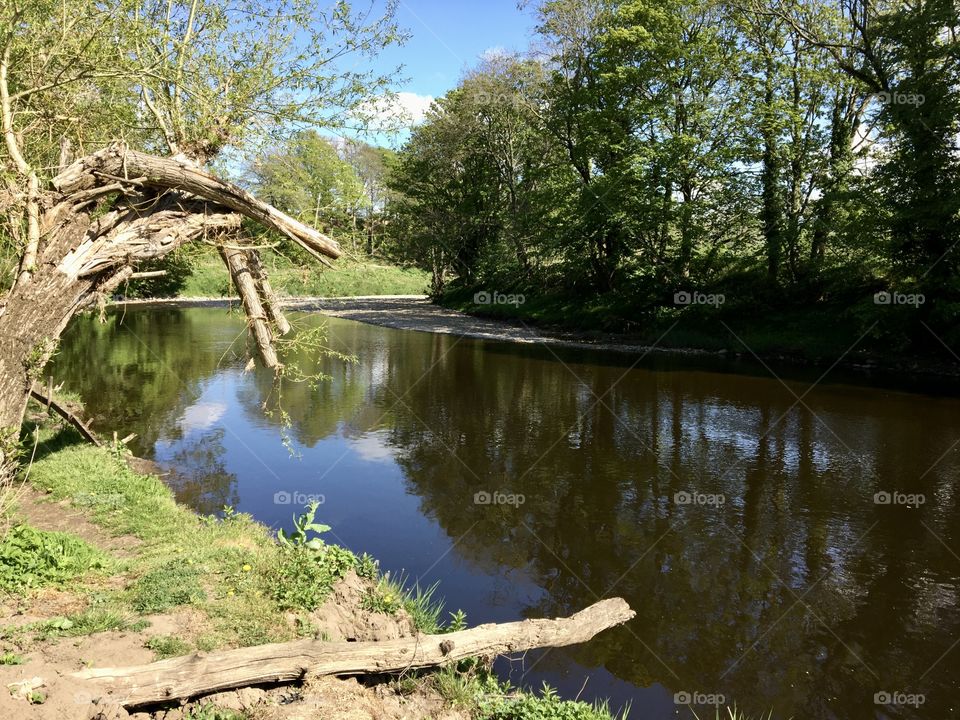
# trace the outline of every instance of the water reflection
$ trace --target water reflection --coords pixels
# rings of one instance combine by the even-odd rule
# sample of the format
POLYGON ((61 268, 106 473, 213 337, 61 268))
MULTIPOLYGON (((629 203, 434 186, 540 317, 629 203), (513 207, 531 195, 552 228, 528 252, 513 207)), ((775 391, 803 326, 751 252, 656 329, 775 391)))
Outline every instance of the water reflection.
MULTIPOLYGON (((958 634, 957 583, 960 567, 956 496, 960 430, 959 401, 844 385, 819 385, 713 372, 661 362, 630 369, 633 358, 593 356, 384 329, 329 319, 331 347, 358 355, 360 363, 321 361, 331 380, 315 389, 303 384, 283 387, 292 454, 281 442, 280 415, 263 413, 277 398, 269 374, 242 372, 242 322, 220 310, 166 310, 113 315, 105 326, 83 317, 72 326, 56 363, 57 376, 81 394, 101 429, 140 433, 136 450, 175 470, 177 497, 206 513, 227 502, 273 525, 287 523, 293 510, 281 493, 324 494, 323 518, 342 542, 431 583, 439 578, 450 608, 464 607, 472 623, 568 613, 607 595, 623 595, 637 612, 636 620, 582 647, 530 654, 523 663, 502 666, 516 682, 557 684, 572 697, 590 674, 583 696, 633 702, 632 718, 675 718, 674 693, 722 694, 748 712, 815 718, 943 718, 957 714, 958 634), (925 693, 921 707, 876 705, 877 692, 925 693), (927 502, 915 507, 874 502, 877 492, 921 493, 927 502), (523 494, 520 506, 473 504, 479 491, 523 494), (677 503, 690 494, 717 504, 677 503)), ((310 369, 317 361, 303 354, 290 360, 310 369)))

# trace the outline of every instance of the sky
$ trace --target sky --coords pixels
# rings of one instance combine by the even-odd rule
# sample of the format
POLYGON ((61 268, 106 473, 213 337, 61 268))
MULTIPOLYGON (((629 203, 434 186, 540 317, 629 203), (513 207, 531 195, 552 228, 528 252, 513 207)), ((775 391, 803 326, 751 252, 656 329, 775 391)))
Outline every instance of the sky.
MULTIPOLYGON (((476 65, 485 52, 520 51, 527 48, 535 23, 531 9, 519 10, 516 0, 398 0, 397 21, 411 36, 403 46, 389 48, 373 64, 374 69, 385 72, 399 64, 406 66, 396 87, 400 102, 415 119, 420 118, 433 100, 456 86, 465 71, 476 65)), ((406 137, 396 138, 377 137, 373 140, 379 144, 395 145, 406 137)))

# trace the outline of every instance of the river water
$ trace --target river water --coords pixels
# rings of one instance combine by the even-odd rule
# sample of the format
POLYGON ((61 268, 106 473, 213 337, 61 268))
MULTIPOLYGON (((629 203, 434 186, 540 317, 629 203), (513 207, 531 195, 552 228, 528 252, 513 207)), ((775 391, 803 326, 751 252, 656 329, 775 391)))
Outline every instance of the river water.
POLYGON ((781 380, 764 369, 698 360, 561 350, 388 329, 304 313, 293 317, 301 327, 327 323, 329 347, 359 360, 319 359, 304 349, 287 359, 303 370, 329 376, 319 385, 284 383, 279 407, 269 372, 245 372, 243 318, 219 308, 112 311, 104 324, 87 315, 72 322, 54 364, 54 376, 80 395, 100 432, 138 433, 131 449, 172 470, 169 480, 180 501, 206 514, 230 505, 274 527, 289 526, 292 514, 314 495, 323 502, 317 519, 333 527, 328 539, 381 559, 381 567, 427 585, 436 582, 449 610, 464 609, 469 624, 569 614, 603 597, 623 596, 638 614, 633 621, 574 648, 533 652, 496 667, 516 685, 557 687, 565 697, 609 698, 614 709, 630 703, 632 718, 715 717, 711 703, 721 700, 757 716, 772 709, 777 718, 960 718, 960 496, 960 399, 860 385, 833 372, 817 383, 820 371, 781 380))

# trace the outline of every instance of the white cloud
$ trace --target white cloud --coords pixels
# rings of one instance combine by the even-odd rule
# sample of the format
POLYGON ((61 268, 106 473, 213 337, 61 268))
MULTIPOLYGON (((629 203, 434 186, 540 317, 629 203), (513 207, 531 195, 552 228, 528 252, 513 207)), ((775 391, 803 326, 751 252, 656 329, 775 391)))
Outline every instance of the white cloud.
POLYGON ((497 45, 488 48, 478 55, 480 59, 487 62, 508 56, 508 51, 502 46, 497 45))
POLYGON ((410 127, 422 123, 428 110, 434 101, 433 96, 404 91, 396 93, 391 97, 373 100, 365 104, 360 111, 360 116, 367 120, 374 129, 388 129, 392 126, 410 127))
POLYGON ((205 430, 213 426, 226 414, 227 408, 226 403, 202 402, 187 407, 179 421, 182 429, 186 433, 197 430, 205 430))
POLYGON ((352 438, 348 440, 355 453, 362 459, 369 462, 393 462, 395 454, 394 448, 387 444, 385 434, 377 432, 371 432, 357 438, 352 438))

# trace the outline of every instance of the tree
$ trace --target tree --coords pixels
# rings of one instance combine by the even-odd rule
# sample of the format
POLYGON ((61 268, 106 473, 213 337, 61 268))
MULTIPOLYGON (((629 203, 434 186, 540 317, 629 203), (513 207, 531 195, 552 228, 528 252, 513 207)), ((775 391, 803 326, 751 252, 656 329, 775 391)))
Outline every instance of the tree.
POLYGON ((335 228, 353 232, 358 212, 367 207, 368 200, 364 186, 351 165, 341 158, 332 140, 326 139, 313 130, 299 132, 281 147, 267 153, 253 163, 254 187, 259 195, 286 212, 316 227, 335 228))
POLYGON ((0 130, 4 140, 5 206, 19 268, 13 287, 0 298, 0 474, 6 476, 14 465, 18 432, 31 386, 56 347, 59 336, 75 312, 110 295, 143 262, 164 257, 183 244, 199 240, 215 242, 245 303, 251 334, 264 364, 281 370, 273 339, 289 329, 274 301, 257 253, 237 235, 242 214, 288 237, 317 258, 339 256, 337 243, 202 168, 219 154, 265 135, 282 134, 305 122, 341 123, 390 78, 344 68, 338 61, 349 55, 367 56, 400 38, 393 20, 393 4, 380 19, 356 12, 343 0, 327 11, 305 0, 283 0, 266 8, 257 3, 210 0, 94 4, 64 0, 25 3, 3 0, 0 4, 0 130), (127 138, 70 163, 70 146, 127 138), (174 158, 161 158, 136 149, 176 151, 174 158))

